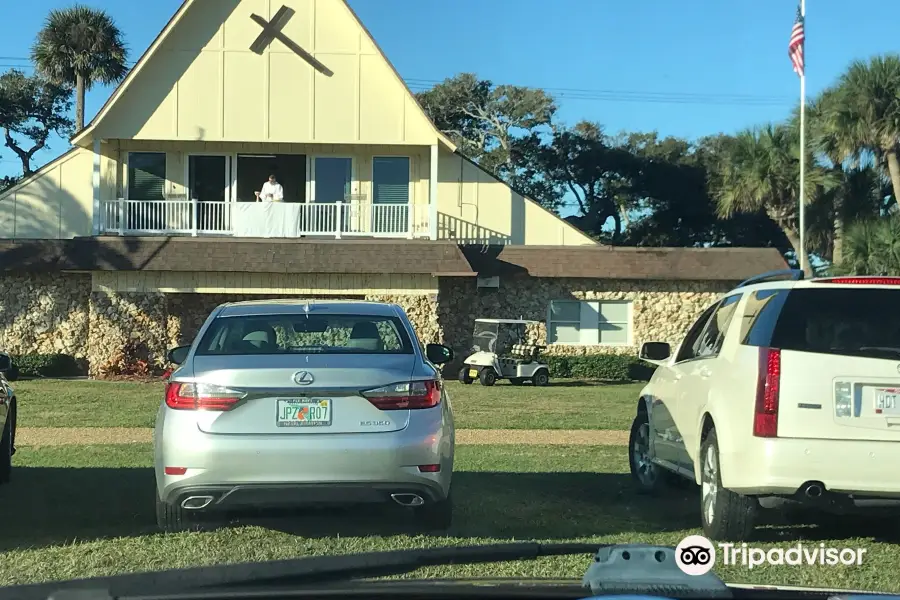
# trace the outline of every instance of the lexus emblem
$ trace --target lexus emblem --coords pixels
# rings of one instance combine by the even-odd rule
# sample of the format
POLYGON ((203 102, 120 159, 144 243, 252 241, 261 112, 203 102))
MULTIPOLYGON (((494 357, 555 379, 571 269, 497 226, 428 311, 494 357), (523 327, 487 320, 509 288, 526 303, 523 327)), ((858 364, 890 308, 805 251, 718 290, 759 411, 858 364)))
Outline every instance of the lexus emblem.
POLYGON ((298 385, 311 385, 314 381, 314 377, 310 372, 306 371, 297 371, 293 376, 294 382, 298 385))

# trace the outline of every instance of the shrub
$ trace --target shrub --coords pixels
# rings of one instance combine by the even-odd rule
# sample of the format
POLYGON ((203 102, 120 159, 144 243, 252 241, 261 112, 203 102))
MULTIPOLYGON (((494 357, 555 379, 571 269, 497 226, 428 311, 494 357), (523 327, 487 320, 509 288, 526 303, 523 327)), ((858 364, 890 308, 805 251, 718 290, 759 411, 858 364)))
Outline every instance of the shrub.
POLYGON ((134 340, 129 340, 104 364, 99 367, 98 374, 101 378, 149 378, 157 371, 162 371, 151 364, 148 357, 149 351, 144 343, 134 340))
POLYGON ((549 366, 551 378, 578 378, 615 381, 649 380, 654 370, 653 366, 632 356, 604 354, 581 356, 545 356, 549 366))
POLYGON ((70 377, 87 375, 86 362, 64 354, 25 354, 12 357, 14 365, 18 368, 19 376, 32 377, 70 377))

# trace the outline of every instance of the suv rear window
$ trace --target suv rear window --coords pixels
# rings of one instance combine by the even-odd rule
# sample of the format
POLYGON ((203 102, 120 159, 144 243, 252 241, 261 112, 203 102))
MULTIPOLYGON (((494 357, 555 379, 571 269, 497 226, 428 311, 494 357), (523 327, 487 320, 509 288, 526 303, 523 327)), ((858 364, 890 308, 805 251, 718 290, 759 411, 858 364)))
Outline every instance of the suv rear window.
POLYGON ((196 355, 269 355, 294 353, 313 354, 413 354, 413 347, 400 319, 393 317, 365 315, 272 315, 220 317, 213 321, 201 340, 196 355))
POLYGON ((900 290, 849 288, 823 288, 760 290, 750 295, 745 308, 742 325, 742 344, 816 353, 864 357, 900 359, 900 313, 895 309, 900 303, 900 290))

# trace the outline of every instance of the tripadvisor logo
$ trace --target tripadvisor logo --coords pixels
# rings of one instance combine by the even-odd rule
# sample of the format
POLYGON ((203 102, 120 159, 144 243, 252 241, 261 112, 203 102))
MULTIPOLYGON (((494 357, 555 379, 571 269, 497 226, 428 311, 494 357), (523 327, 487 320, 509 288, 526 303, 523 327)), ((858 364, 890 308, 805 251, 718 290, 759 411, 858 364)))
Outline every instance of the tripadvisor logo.
POLYGON ((829 547, 824 544, 810 545, 799 543, 789 547, 776 547, 767 549, 752 547, 747 544, 722 543, 715 545, 704 536, 688 536, 680 542, 676 548, 676 563, 683 572, 690 575, 703 575, 710 571, 719 559, 720 564, 728 566, 736 565, 751 569, 764 565, 786 565, 790 566, 819 565, 829 566, 846 565, 861 565, 866 552, 865 548, 841 548, 829 547))
POLYGON ((771 548, 767 549, 751 547, 745 543, 738 545, 730 543, 724 543, 717 545, 722 555, 724 565, 736 565, 745 566, 750 569, 764 565, 787 565, 791 566, 814 565, 836 566, 841 565, 861 565, 867 549, 861 548, 841 548, 829 547, 822 543, 815 545, 799 543, 787 548, 771 548))

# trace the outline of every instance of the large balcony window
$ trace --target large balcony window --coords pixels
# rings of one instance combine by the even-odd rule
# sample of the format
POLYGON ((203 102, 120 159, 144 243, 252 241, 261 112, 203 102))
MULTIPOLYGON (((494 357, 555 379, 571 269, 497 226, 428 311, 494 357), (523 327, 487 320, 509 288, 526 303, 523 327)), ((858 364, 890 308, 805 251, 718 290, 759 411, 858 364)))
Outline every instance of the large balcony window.
POLYGON ((427 203, 415 204, 411 158, 404 156, 376 156, 369 161, 353 156, 282 154, 200 153, 169 156, 162 152, 130 152, 127 156, 127 185, 123 199, 101 201, 100 229, 105 233, 124 235, 219 235, 241 237, 365 236, 374 237, 417 237, 429 235, 429 208, 427 203), (272 203, 259 195, 272 174, 283 192, 272 203))

